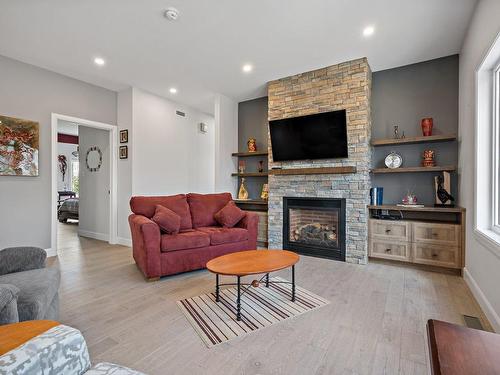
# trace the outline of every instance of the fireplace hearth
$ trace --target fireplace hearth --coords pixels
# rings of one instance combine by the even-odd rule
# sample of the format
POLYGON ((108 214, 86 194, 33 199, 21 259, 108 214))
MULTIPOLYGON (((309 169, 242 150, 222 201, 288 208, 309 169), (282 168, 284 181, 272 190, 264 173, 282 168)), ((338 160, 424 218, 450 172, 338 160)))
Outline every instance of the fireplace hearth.
POLYGON ((284 249, 293 250, 302 254, 329 258, 337 260, 345 261, 345 199, 327 198, 307 198, 283 197, 283 239, 284 249))

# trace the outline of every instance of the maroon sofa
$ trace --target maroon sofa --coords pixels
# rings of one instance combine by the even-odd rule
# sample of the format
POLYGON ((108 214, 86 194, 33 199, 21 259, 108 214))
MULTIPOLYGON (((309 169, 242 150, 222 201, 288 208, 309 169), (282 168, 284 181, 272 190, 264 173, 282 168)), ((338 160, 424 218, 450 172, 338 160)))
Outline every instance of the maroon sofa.
POLYGON ((170 275, 193 270, 205 268, 208 261, 218 256, 244 250, 256 249, 258 220, 258 215, 252 212, 247 212, 245 217, 232 228, 224 228, 215 221, 214 214, 224 207, 232 198, 230 193, 210 194, 197 194, 191 193, 187 195, 159 196, 149 197, 141 196, 131 197, 130 206, 133 213, 129 217, 133 247, 133 256, 137 265, 149 280, 157 280, 161 276, 170 275), (161 232, 159 226, 151 220, 155 212, 156 205, 161 205, 168 208, 176 213, 181 217, 180 232, 176 234, 165 234, 161 232))

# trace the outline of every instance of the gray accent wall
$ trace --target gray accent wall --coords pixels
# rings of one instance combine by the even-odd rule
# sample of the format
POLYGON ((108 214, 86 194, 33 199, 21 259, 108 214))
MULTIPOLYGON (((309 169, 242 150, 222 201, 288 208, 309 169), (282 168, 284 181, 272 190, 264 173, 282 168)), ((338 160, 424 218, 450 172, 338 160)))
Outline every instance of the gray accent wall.
POLYGON ((0 248, 10 246, 29 245, 47 248, 51 246, 51 146, 51 113, 56 113, 113 124, 116 124, 117 93, 5 57, 0 56, 0 113, 3 115, 38 121, 40 125, 39 177, 22 177, 0 176, 0 248))
MULTIPOLYGON (((258 151, 267 151, 268 147, 268 97, 263 97, 256 99, 240 102, 238 106, 238 151, 243 152, 247 150, 247 140, 252 137, 256 139, 258 151)), ((267 182, 267 178, 263 177, 251 177, 246 179, 246 185, 250 198, 255 199, 260 199, 262 185, 267 182)), ((246 161, 246 172, 258 172, 258 161, 264 160, 264 169, 267 170, 267 156, 246 157, 241 159, 246 161)), ((238 180, 238 188, 240 182, 238 180)))
MULTIPOLYGON (((447 57, 373 73, 372 78, 372 139, 393 138, 393 126, 398 124, 400 136, 404 130, 405 137, 422 136, 420 120, 431 116, 434 120, 433 134, 458 134, 458 90, 459 58, 457 54, 447 57)), ((417 196, 420 203, 430 205, 434 204, 434 192, 433 177, 439 173, 409 173, 411 174, 372 175, 372 186, 384 187, 384 203, 399 203, 408 190, 412 190, 417 196)), ((373 148, 372 167, 385 167, 384 158, 393 150, 403 157, 403 166, 420 166, 424 149, 436 150, 436 165, 456 165, 458 161, 458 142, 440 143, 377 147, 373 148)), ((457 174, 452 172, 452 193, 457 199, 457 174)))

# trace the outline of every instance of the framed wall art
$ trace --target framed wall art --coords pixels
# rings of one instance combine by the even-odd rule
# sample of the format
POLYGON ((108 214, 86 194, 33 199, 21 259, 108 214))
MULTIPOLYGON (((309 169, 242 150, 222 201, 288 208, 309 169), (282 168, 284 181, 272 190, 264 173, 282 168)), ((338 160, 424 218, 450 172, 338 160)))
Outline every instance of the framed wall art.
POLYGON ((128 146, 120 146, 119 151, 119 158, 122 159, 127 159, 128 157, 128 146))
POLYGON ((39 175, 39 122, 4 116, 0 116, 0 176, 26 176, 33 177, 39 175))
POLYGON ((126 130, 120 130, 120 143, 128 143, 128 129, 124 129, 126 130))

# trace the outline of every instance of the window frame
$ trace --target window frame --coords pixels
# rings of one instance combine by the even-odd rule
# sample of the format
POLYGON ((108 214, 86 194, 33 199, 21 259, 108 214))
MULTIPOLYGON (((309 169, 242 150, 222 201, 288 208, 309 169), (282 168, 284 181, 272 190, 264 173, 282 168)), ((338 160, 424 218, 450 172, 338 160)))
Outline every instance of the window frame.
POLYGON ((491 230, 500 235, 500 155, 500 59, 499 59, 493 71, 493 94, 492 99, 493 117, 492 115, 493 134, 492 157, 493 155, 491 177, 492 175, 492 196, 491 200, 493 204, 491 223, 491 230))

